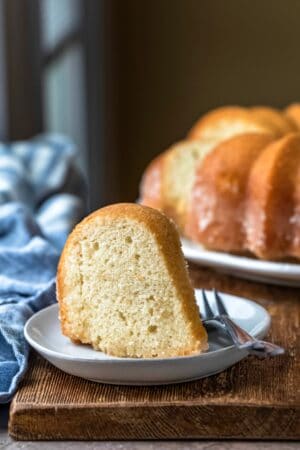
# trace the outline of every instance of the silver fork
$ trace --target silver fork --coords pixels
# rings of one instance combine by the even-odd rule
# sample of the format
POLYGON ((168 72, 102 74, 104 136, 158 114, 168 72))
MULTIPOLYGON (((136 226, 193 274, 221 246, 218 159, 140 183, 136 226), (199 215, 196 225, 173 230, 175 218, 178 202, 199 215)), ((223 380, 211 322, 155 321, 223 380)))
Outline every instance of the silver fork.
POLYGON ((221 324, 236 346, 240 349, 247 349, 250 354, 263 358, 270 356, 275 356, 285 353, 284 349, 272 343, 256 339, 239 326, 230 318, 228 313, 219 293, 215 290, 213 290, 215 303, 217 310, 217 314, 214 313, 211 307, 206 294, 204 290, 202 290, 202 294, 204 305, 204 312, 205 316, 203 322, 208 323, 214 321, 221 324))

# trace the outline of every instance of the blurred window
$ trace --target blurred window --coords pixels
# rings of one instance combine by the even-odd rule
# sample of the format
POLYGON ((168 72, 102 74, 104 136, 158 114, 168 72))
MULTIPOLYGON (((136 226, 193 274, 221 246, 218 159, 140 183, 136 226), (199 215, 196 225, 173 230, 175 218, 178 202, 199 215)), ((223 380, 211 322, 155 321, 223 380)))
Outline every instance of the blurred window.
POLYGON ((10 141, 30 138, 35 135, 45 131, 65 133, 75 141, 79 150, 79 164, 88 175, 89 191, 89 202, 92 209, 117 199, 119 190, 118 163, 118 153, 116 149, 116 124, 115 105, 117 101, 115 86, 115 29, 113 25, 116 18, 115 3, 104 0, 0 0, 0 139, 10 141))
POLYGON ((86 170, 87 163, 85 150, 87 146, 85 109, 86 104, 84 74, 84 67, 82 21, 82 5, 80 0, 40 0, 41 30, 41 46, 43 66, 42 77, 43 99, 44 128, 48 131, 62 132, 72 137, 80 150, 80 165, 86 170))
POLYGON ((40 0, 41 28, 42 47, 47 51, 52 49, 61 44, 64 40, 68 40, 69 37, 77 33, 81 25, 81 4, 80 0, 40 0))
POLYGON ((0 22, 4 22, 0 29, 0 36, 3 49, 0 44, 0 92, 6 91, 6 104, 4 112, 0 107, 0 116, 1 124, 0 128, 1 138, 11 140, 28 138, 37 133, 44 131, 65 133, 73 139, 78 146, 80 165, 86 172, 87 166, 87 107, 85 73, 85 55, 86 51, 84 30, 85 24, 85 0, 0 0, 0 22))

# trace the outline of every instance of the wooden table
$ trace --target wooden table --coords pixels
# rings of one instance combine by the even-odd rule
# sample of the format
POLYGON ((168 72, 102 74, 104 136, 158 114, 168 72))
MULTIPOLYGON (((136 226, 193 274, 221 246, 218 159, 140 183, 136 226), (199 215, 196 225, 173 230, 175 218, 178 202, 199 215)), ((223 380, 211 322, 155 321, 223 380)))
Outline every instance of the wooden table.
POLYGON ((70 376, 53 367, 41 358, 33 357, 30 368, 12 404, 10 423, 10 433, 14 438, 27 440, 42 439, 130 439, 229 439, 300 439, 300 433, 300 374, 299 322, 300 316, 300 289, 279 287, 246 281, 191 266, 191 277, 196 287, 215 288, 221 291, 251 298, 266 307, 272 316, 272 327, 268 338, 287 349, 286 355, 264 361, 249 357, 222 373, 203 380, 169 386, 145 387, 134 387, 102 385, 70 376))

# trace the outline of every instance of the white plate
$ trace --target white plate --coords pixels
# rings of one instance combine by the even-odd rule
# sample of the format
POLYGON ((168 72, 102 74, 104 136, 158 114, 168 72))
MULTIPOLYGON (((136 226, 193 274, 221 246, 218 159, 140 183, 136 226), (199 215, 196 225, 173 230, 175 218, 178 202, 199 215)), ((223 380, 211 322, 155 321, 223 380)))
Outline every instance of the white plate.
POLYGON ((206 250, 201 246, 185 238, 181 238, 182 245, 182 249, 186 259, 197 264, 213 268, 228 274, 251 280, 274 284, 300 287, 300 264, 265 261, 247 257, 228 254, 220 252, 206 250))
MULTIPOLYGON (((209 332, 209 350, 202 354, 184 357, 143 359, 133 358, 116 358, 94 350, 90 346, 73 344, 70 340, 62 335, 58 318, 58 305, 54 304, 31 317, 25 327, 25 336, 28 342, 44 357, 55 366, 70 374, 94 381, 111 384, 144 385, 177 383, 206 377, 222 371, 247 356, 247 352, 234 347, 223 332, 215 329, 209 332)), ((266 335, 270 325, 270 316, 264 308, 252 301, 222 293, 222 297, 230 315, 237 323, 255 337, 262 338, 266 335)), ((201 290, 196 290, 196 297, 201 311, 202 303, 201 290)), ((212 295, 211 291, 207 291, 208 298, 212 295)))

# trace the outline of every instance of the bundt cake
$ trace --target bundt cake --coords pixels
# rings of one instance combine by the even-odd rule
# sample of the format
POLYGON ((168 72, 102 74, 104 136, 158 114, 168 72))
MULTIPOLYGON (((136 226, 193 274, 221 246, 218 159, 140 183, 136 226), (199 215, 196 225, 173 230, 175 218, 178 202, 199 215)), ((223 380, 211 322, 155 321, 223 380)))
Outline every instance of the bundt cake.
POLYGON ((250 251, 256 256, 263 259, 282 259, 288 257, 300 257, 300 234, 296 226, 297 216, 295 200, 295 190, 300 167, 300 133, 288 135, 272 142, 272 138, 262 135, 245 135, 237 136, 219 145, 198 167, 185 231, 187 236, 210 249, 233 252, 241 252, 250 251), (237 152, 231 152, 235 147, 237 152))
POLYGON ((278 110, 266 107, 243 108, 234 106, 215 109, 204 116, 196 123, 188 136, 188 140, 177 143, 153 160, 145 170, 140 189, 140 199, 143 204, 163 211, 176 222, 180 229, 184 228, 186 214, 186 210, 193 183, 196 166, 199 160, 210 151, 219 143, 233 136, 250 132, 270 134, 275 137, 281 136, 296 129, 292 120, 278 110))
MULTIPOLYGON (((299 167, 300 135, 295 130, 300 128, 300 104, 293 104, 283 111, 261 106, 250 108, 230 107, 220 108, 209 113, 199 120, 188 136, 189 140, 175 145, 159 157, 159 168, 156 172, 156 199, 159 199, 159 208, 176 222, 182 234, 210 249, 222 251, 243 253, 250 252, 257 257, 264 259, 283 259, 289 257, 300 258, 300 205, 300 191, 298 180, 299 167)), ((151 189, 142 189, 141 202, 145 204, 151 189)), ((154 170, 150 164, 148 171, 154 170)))
POLYGON ((103 208, 91 214, 80 223, 69 236, 59 263, 57 282, 57 292, 59 304, 61 325, 63 333, 74 341, 92 345, 95 350, 99 350, 121 357, 168 357, 197 353, 207 348, 207 335, 200 319, 198 309, 180 246, 179 236, 175 227, 167 217, 154 209, 135 204, 118 204, 103 208))

